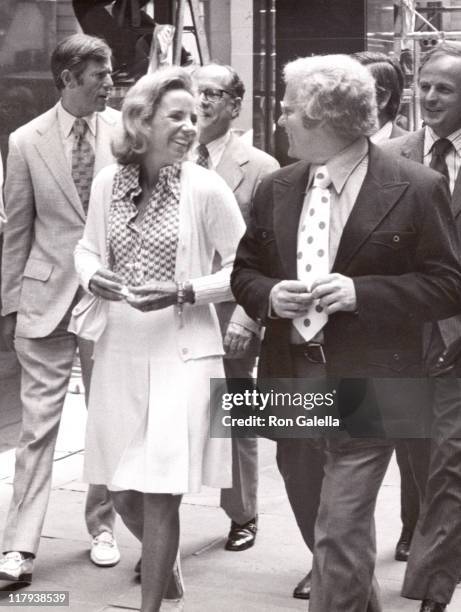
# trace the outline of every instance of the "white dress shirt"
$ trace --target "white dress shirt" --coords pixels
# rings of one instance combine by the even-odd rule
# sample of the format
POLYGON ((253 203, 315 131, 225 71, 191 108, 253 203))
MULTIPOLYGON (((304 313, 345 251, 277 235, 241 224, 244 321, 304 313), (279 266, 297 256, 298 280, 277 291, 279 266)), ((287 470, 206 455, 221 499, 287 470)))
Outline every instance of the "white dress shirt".
MULTIPOLYGON (((209 154, 209 163, 208 168, 212 170, 216 170, 222 158, 225 149, 227 145, 230 138, 231 132, 229 129, 224 135, 206 144, 207 149, 209 154)), ((194 149, 194 156, 193 161, 195 161, 198 155, 197 148, 196 146, 194 149)))
MULTIPOLYGON (((332 182, 330 186, 330 214, 329 237, 329 271, 333 267, 344 228, 351 213, 365 178, 368 167, 368 140, 364 137, 359 138, 332 158, 325 164, 332 182)), ((305 197, 303 207, 308 207, 312 188, 312 184, 315 173, 321 164, 310 166, 308 186, 305 197)), ((292 327, 291 341, 297 344, 305 341, 293 325, 292 327)), ((311 341, 323 343, 323 333, 321 330, 311 341)))
MULTIPOLYGON (((72 150, 74 142, 74 136, 72 130, 76 117, 74 116, 64 109, 61 102, 57 106, 58 121, 65 157, 71 171, 72 168, 72 150)), ((97 123, 96 118, 96 113, 91 114, 83 117, 89 128, 86 133, 85 138, 91 146, 94 152, 96 145, 96 127, 97 123)))

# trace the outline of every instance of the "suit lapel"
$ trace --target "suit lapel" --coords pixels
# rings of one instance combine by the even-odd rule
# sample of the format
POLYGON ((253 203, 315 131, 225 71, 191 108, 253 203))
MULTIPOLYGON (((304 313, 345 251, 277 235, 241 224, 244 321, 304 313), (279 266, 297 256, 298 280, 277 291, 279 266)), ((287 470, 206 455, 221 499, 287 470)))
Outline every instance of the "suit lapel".
POLYGON ((402 144, 401 152, 402 156, 406 157, 406 158, 419 163, 423 163, 424 153, 424 129, 417 130, 419 131, 408 134, 403 145, 402 144))
POLYGON ((337 254, 332 270, 344 274, 350 262, 370 235, 392 209, 408 186, 408 182, 399 181, 394 170, 387 163, 383 163, 382 155, 377 147, 370 145, 369 163, 368 170, 361 189, 342 234, 337 254))
POLYGON ((297 279, 296 244, 299 220, 303 204, 308 178, 309 165, 305 162, 298 162, 293 167, 292 171, 282 178, 275 179, 273 184, 274 210, 274 231, 281 260, 289 279, 297 279))
POLYGON ((38 136, 35 146, 39 154, 47 166, 51 174, 61 189, 64 195, 81 217, 85 221, 85 214, 77 191, 66 159, 60 133, 57 116, 56 105, 44 118, 44 122, 37 130, 38 136))
POLYGON ((235 192, 244 178, 244 173, 241 167, 249 161, 247 152, 243 146, 239 143, 239 139, 235 134, 231 133, 230 138, 226 146, 220 161, 216 169, 218 173, 226 182, 233 192, 235 192))
POLYGON ((451 201, 452 205, 452 210, 455 217, 458 217, 461 212, 461 172, 459 171, 456 179, 454 188, 451 201))

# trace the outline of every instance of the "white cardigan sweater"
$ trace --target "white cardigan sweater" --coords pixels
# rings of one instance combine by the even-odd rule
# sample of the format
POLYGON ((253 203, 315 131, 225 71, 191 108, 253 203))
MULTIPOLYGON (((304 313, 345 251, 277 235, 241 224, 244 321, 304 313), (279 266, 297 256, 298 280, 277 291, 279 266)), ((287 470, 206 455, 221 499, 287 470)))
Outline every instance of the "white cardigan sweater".
MULTIPOLYGON (((209 304, 233 299, 230 288, 230 275, 238 243, 245 230, 245 225, 237 203, 231 190, 220 176, 191 162, 183 162, 181 170, 181 193, 179 207, 179 233, 176 260, 175 281, 191 281, 195 294, 195 305, 184 305, 182 327, 176 314, 178 352, 184 360, 223 354, 222 340, 215 311, 209 304), (211 273, 213 259, 216 252, 221 256, 222 270, 211 273)), ((93 182, 85 231, 75 250, 75 265, 82 285, 88 291, 89 280, 97 270, 106 266, 106 241, 113 180, 119 166, 115 164, 102 169, 93 182)))

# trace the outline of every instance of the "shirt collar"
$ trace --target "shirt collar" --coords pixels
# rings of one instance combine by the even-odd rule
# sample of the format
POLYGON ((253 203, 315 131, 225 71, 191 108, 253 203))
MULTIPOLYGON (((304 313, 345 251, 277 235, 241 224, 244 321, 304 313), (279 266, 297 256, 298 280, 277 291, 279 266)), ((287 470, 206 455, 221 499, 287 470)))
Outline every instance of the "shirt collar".
MULTIPOLYGON (((113 191, 113 196, 114 200, 122 200, 129 195, 131 199, 140 193, 141 189, 139 176, 140 174, 140 165, 134 163, 121 166, 115 177, 113 191)), ((171 165, 165 166, 160 170, 158 184, 165 182, 176 197, 179 199, 180 191, 180 181, 181 161, 171 165)))
MULTIPOLYGON (((72 131, 73 125, 76 117, 67 111, 63 106, 61 100, 57 108, 58 120, 65 138, 69 137, 72 131)), ((95 112, 88 115, 83 117, 82 117, 87 124, 90 131, 93 136, 96 136, 96 120, 97 116, 95 112)))
MULTIPOLYGON (((368 152, 368 140, 364 137, 360 137, 352 143, 334 156, 325 164, 334 187, 338 195, 340 194, 351 174, 365 157, 368 152)), ((311 165, 309 176, 309 187, 318 168, 321 164, 311 165)))
POLYGON ((219 160, 230 138, 231 130, 228 130, 225 134, 213 140, 206 144, 206 146, 213 164, 216 165, 214 160, 218 159, 219 160))
POLYGON ((388 121, 376 132, 370 137, 371 142, 375 144, 379 144, 384 142, 390 139, 391 134, 393 126, 392 121, 388 121))
MULTIPOLYGON (((431 155, 431 150, 433 145, 439 138, 435 133, 429 126, 425 126, 424 143, 424 157, 431 155)), ((461 155, 461 128, 448 135, 446 138, 451 141, 454 148, 459 155, 461 155)))

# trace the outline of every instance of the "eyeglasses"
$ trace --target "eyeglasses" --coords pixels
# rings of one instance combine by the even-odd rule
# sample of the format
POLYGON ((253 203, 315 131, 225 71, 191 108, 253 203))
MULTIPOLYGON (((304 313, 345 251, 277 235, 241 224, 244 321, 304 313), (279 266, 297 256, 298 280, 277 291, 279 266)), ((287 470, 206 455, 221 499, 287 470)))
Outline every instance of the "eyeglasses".
POLYGON ((220 101, 223 97, 224 93, 232 97, 232 93, 227 90, 223 89, 219 89, 206 88, 198 91, 199 95, 203 95, 207 101, 212 102, 216 102, 220 101))

